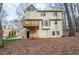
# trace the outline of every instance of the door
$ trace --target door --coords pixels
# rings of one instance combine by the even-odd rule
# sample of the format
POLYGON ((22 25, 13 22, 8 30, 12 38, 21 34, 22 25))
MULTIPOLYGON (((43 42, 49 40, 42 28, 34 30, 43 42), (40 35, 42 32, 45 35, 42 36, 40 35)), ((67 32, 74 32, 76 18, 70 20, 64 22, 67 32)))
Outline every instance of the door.
POLYGON ((28 39, 30 35, 30 31, 27 31, 27 37, 28 39))

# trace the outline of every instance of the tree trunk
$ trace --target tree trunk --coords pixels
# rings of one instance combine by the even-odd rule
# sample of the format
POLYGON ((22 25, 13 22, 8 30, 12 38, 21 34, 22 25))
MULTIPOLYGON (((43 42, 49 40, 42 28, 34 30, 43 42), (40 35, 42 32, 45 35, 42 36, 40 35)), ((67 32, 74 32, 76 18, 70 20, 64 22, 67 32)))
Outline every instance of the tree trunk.
POLYGON ((67 31, 66 22, 66 13, 64 11, 63 18, 63 23, 64 27, 63 25, 64 31, 65 33, 67 31))
POLYGON ((71 11, 69 8, 68 4, 66 3, 64 3, 66 13, 67 13, 68 22, 69 26, 69 36, 75 36, 75 28, 73 20, 71 17, 70 11, 71 11))
MULTIPOLYGON (((3 34, 1 22, 1 15, 0 18, 0 48, 4 47, 3 46, 3 34)), ((4 4, 0 3, 0 12, 1 14, 2 6, 4 4)))
POLYGON ((78 16, 76 20, 77 20, 77 25, 78 31, 79 33, 79 3, 77 3, 77 8, 78 16))
POLYGON ((78 32, 77 22, 74 11, 72 3, 70 3, 70 7, 73 19, 74 19, 75 23, 76 32, 78 32))

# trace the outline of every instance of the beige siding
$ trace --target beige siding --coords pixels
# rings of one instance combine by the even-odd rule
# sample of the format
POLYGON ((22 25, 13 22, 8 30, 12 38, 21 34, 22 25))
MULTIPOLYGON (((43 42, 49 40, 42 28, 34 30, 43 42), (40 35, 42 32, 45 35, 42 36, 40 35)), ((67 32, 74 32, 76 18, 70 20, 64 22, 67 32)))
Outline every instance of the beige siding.
MULTIPOLYGON (((59 35, 56 35, 56 37, 61 37, 63 34, 62 23, 62 21, 57 21, 57 25, 55 25, 55 21, 50 21, 51 24, 50 29, 51 27, 51 32, 54 31, 59 31, 59 35)), ((54 35, 53 37, 55 37, 54 35)))
POLYGON ((26 19, 42 19, 46 18, 51 19, 62 19, 62 13, 61 12, 57 12, 57 16, 54 15, 54 12, 45 12, 46 16, 41 16, 41 12, 31 11, 30 12, 26 12, 25 20, 26 19))
POLYGON ((25 20, 26 19, 42 19, 42 17, 41 17, 39 12, 33 11, 29 11, 31 12, 26 12, 25 20))
POLYGON ((39 29, 36 31, 30 31, 30 37, 33 38, 37 37, 38 38, 53 38, 62 37, 63 33, 62 25, 62 21, 57 21, 57 25, 55 25, 55 21, 50 21, 50 25, 48 30, 43 29, 42 25, 42 21, 39 21, 39 29), (56 31, 54 32, 59 31, 59 35, 55 34, 56 35, 52 35, 52 31, 56 31))
POLYGON ((50 19, 62 19, 62 13, 61 12, 57 12, 57 16, 54 15, 54 12, 47 12, 46 14, 46 18, 47 17, 50 19))
POLYGON ((50 21, 51 25, 50 24, 49 30, 43 30, 43 28, 41 24, 43 23, 40 21, 40 25, 38 30, 37 33, 38 35, 37 36, 41 38, 51 38, 62 37, 63 33, 62 25, 62 21, 57 21, 57 25, 58 23, 57 28, 56 27, 54 23, 56 22, 54 21, 50 21), (52 31, 59 31, 59 35, 55 34, 57 35, 52 35, 52 31))

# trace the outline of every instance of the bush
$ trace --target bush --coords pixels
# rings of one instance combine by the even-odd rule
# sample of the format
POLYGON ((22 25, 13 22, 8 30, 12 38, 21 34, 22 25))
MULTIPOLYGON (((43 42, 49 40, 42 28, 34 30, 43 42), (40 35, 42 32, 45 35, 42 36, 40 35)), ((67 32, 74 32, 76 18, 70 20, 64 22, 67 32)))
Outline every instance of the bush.
POLYGON ((11 31, 9 31, 9 38, 11 35, 11 31))
POLYGON ((9 32, 9 37, 13 37, 16 36, 16 32, 17 31, 13 30, 9 32))

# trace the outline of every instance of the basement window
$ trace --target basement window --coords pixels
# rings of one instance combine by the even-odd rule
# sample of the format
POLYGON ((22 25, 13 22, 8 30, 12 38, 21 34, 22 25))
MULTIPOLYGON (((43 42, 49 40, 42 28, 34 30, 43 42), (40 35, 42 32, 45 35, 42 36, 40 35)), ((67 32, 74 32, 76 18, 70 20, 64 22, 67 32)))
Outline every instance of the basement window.
POLYGON ((59 35, 59 31, 57 31, 57 35, 59 35))
POLYGON ((55 35, 55 31, 52 31, 52 35, 55 35))

